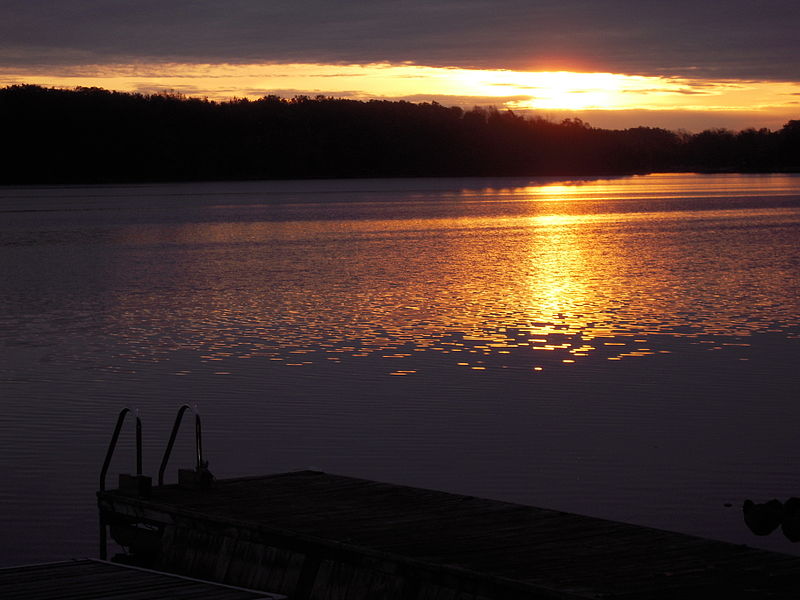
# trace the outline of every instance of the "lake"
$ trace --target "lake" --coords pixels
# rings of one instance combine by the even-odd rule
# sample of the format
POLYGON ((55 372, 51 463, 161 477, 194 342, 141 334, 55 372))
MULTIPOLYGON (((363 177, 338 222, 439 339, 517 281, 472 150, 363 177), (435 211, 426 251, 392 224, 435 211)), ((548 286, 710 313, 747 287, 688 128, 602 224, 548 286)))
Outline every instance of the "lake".
MULTIPOLYGON (((742 524, 741 502, 800 496, 800 175, 659 174, 607 179, 436 179, 301 181, 47 187, 0 187, 0 529, 0 565, 97 555, 96 491, 100 469, 118 412, 125 406, 141 411, 145 474, 156 475, 177 408, 187 402, 203 415, 205 453, 217 478, 308 468, 564 510, 799 554, 779 533, 757 538, 742 524)), ((132 424, 127 423, 108 478, 134 470, 132 424)), ((193 466, 193 438, 188 422, 178 439, 167 478, 174 482, 178 466, 193 466)))

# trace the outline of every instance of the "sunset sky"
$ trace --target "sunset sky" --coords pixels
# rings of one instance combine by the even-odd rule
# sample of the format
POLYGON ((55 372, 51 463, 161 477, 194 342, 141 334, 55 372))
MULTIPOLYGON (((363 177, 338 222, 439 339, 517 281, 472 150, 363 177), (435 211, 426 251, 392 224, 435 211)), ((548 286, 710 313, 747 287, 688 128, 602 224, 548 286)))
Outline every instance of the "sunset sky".
POLYGON ((245 0, 136 0, 0 0, 0 86, 24 82, 63 87, 96 86, 118 90, 148 92, 168 90, 209 98, 315 95, 362 99, 377 98, 432 101, 469 108, 478 104, 531 112, 555 119, 577 116, 598 127, 658 126, 695 131, 711 127, 779 127, 789 119, 800 119, 800 4, 795 0, 724 0, 717 2, 642 0, 404 0, 299 0, 289 1, 245 0))

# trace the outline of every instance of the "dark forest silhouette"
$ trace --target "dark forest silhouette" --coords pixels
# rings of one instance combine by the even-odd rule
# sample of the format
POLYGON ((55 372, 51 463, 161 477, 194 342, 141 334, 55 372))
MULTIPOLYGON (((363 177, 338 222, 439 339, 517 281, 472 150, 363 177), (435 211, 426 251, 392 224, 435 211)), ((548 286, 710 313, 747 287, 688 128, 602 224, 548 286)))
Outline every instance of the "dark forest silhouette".
POLYGON ((466 111, 433 103, 298 97, 289 100, 271 95, 255 101, 243 99, 215 102, 172 94, 145 95, 86 88, 68 90, 19 85, 0 89, 0 126, 6 158, 0 169, 0 183, 75 183, 351 177, 596 175, 606 175, 669 171, 737 171, 741 172, 800 171, 800 120, 791 120, 778 131, 748 129, 738 132, 717 128, 694 134, 647 127, 613 130, 595 128, 575 118, 556 123, 540 117, 523 117, 510 111, 476 108, 466 111))

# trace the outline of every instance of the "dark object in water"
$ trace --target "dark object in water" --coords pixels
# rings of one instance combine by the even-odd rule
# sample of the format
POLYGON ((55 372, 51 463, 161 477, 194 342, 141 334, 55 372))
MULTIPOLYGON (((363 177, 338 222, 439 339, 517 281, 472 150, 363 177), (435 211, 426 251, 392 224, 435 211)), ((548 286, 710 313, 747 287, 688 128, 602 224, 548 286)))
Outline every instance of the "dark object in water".
POLYGON ((757 504, 748 499, 744 501, 743 508, 744 522, 752 532, 757 535, 764 536, 770 534, 782 523, 784 515, 784 506, 779 500, 774 499, 762 504, 757 504))
POLYGON ((782 531, 786 538, 792 542, 796 542, 800 541, 800 498, 792 497, 785 502, 784 506, 784 510, 782 527, 782 531))

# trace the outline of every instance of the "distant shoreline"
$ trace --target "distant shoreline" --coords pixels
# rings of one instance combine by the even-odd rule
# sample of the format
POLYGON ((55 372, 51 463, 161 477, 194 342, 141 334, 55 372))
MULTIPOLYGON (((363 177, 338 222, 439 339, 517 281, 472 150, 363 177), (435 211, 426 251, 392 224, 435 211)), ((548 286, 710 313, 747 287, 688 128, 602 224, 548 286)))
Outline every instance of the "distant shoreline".
POLYGON ((612 130, 595 128, 575 118, 556 123, 540 117, 523 117, 510 111, 476 108, 468 111, 435 103, 298 97, 286 100, 273 95, 254 101, 215 102, 167 94, 144 95, 87 88, 67 90, 20 84, 0 89, 0 120, 9 157, 0 167, 0 184, 89 184, 318 179, 440 177, 522 177, 619 176, 660 172, 734 173, 800 173, 800 120, 789 121, 779 131, 747 129, 737 132, 715 128, 694 134, 647 127, 612 130))
POLYGON ((601 173, 591 174, 577 173, 517 175, 460 175, 446 176, 436 175, 378 176, 348 177, 315 177, 311 176, 299 178, 285 177, 237 179, 211 179, 207 178, 187 179, 131 180, 98 180, 54 182, 50 181, 0 182, 0 188, 71 187, 158 185, 248 183, 346 181, 359 181, 396 179, 400 180, 429 179, 433 180, 460 179, 490 180, 499 179, 551 179, 555 182, 585 179, 588 181, 660 174, 713 175, 800 175, 800 169, 792 170, 755 171, 711 170, 676 170, 672 171, 658 170, 647 172, 601 173))

